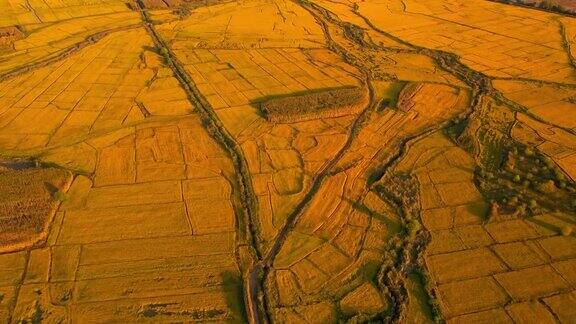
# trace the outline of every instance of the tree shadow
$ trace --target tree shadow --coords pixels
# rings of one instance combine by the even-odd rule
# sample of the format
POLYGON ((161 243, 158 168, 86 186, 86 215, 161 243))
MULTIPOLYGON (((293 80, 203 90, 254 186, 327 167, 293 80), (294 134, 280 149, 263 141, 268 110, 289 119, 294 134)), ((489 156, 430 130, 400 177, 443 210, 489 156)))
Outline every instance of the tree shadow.
POLYGON ((3 159, 0 155, 0 169, 17 170, 23 170, 37 166, 35 161, 28 160, 22 159, 12 159, 14 160, 3 159))
POLYGON ((299 91, 283 94, 265 95, 252 100, 250 102, 251 105, 258 105, 263 102, 275 99, 282 99, 286 98, 304 96, 319 93, 330 91, 339 90, 351 89, 358 88, 355 86, 340 86, 336 87, 326 87, 299 91))
POLYGON ((381 262, 373 261, 368 261, 361 265, 361 266, 357 271, 358 275, 364 279, 364 281, 372 282, 372 283, 376 284, 377 282, 377 275, 381 267, 381 262))
POLYGON ((477 217, 481 221, 485 221, 489 220, 489 209, 487 204, 483 201, 479 201, 477 202, 473 202, 466 205, 464 207, 468 213, 477 217))
POLYGON ((231 312, 232 318, 229 322, 236 323, 248 323, 247 318, 246 309, 244 299, 244 294, 243 281, 242 277, 239 273, 231 271, 225 271, 221 273, 224 290, 227 305, 231 312))
POLYGON ((554 214, 553 217, 560 220, 561 221, 568 224, 575 225, 576 225, 576 220, 575 220, 572 218, 567 217, 566 215, 562 215, 554 214))
POLYGON ((48 182, 44 182, 44 186, 45 188, 51 196, 53 196, 58 192, 61 190, 53 184, 48 182))
POLYGON ((143 45, 142 48, 143 50, 152 52, 158 54, 159 54, 158 48, 155 46, 143 45))
POLYGON ((372 218, 379 220, 392 230, 399 229, 401 227, 399 223, 393 220, 378 212, 371 209, 364 204, 357 201, 354 201, 346 197, 342 197, 342 200, 350 204, 354 210, 358 211, 372 218))
POLYGON ((559 231, 559 227, 553 224, 548 223, 542 220, 534 218, 529 218, 528 221, 533 223, 541 227, 550 231, 557 232, 559 231))

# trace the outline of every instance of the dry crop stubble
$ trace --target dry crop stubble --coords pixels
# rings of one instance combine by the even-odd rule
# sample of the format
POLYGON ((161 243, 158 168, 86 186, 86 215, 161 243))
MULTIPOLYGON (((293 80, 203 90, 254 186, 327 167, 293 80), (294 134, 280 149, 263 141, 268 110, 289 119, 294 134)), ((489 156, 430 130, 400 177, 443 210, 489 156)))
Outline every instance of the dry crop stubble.
MULTIPOLYGON (((425 259, 443 316, 456 322, 477 316, 482 319, 499 317, 517 320, 521 317, 529 321, 553 317, 549 309, 539 309, 520 315, 518 310, 528 306, 523 303, 530 300, 540 300, 549 295, 569 290, 568 284, 557 268, 549 265, 553 260, 553 253, 547 252, 545 247, 550 245, 542 245, 539 241, 557 240, 563 237, 543 238, 542 229, 548 227, 551 221, 556 222, 554 217, 532 222, 519 219, 510 219, 485 221, 486 205, 479 209, 475 206, 482 198, 478 197, 473 201, 465 204, 470 211, 476 210, 472 215, 465 213, 461 206, 451 206, 449 198, 440 196, 436 203, 427 205, 423 204, 423 224, 431 234, 431 241, 427 249, 425 259), (473 296, 469 291, 476 291, 473 296)), ((456 154, 447 154, 456 149, 453 144, 437 134, 436 139, 430 138, 417 143, 405 159, 406 165, 400 164, 401 169, 408 167, 414 171, 421 183, 421 196, 436 188, 446 180, 461 184, 472 181, 474 163, 464 154, 464 160, 456 154), (444 179, 436 175, 445 174, 451 167, 461 171, 464 166, 466 172, 451 173, 451 177, 444 179)), ((571 257, 571 253, 566 253, 564 257, 571 257)))

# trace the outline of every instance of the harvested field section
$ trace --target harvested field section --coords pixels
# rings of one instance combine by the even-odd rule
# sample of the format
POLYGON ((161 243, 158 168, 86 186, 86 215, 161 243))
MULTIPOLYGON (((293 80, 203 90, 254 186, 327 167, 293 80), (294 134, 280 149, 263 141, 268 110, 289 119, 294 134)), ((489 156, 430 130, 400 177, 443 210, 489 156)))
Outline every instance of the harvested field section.
POLYGON ((71 180, 71 174, 65 170, 53 168, 44 168, 27 165, 26 161, 20 162, 13 162, 0 160, 0 211, 0 252, 14 251, 30 247, 45 240, 58 205, 64 198, 71 180))

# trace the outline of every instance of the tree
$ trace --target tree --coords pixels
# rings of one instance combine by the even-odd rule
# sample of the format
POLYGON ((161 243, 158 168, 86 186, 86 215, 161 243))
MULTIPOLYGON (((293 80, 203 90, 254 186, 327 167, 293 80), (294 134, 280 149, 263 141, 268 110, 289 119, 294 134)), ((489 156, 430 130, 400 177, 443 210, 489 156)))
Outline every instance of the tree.
POLYGON ((169 53, 167 49, 164 47, 160 47, 158 51, 158 53, 164 57, 168 57, 169 53))
POLYGON ((541 8, 549 10, 558 10, 560 9, 560 5, 558 4, 556 0, 544 0, 540 5, 541 8))
POLYGON ((568 236, 572 235, 573 231, 573 227, 568 225, 566 225, 561 228, 561 232, 563 236, 568 236))

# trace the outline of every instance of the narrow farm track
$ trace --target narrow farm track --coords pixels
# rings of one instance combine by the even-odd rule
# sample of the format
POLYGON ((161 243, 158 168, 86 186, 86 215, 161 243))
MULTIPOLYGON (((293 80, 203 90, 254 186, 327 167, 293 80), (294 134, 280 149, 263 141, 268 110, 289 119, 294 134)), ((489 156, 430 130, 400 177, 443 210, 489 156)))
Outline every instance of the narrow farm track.
POLYGON ((87 37, 82 41, 71 46, 59 52, 40 60, 21 66, 0 74, 0 82, 37 69, 48 66, 57 62, 63 60, 85 48, 96 43, 112 33, 134 29, 141 28, 144 24, 136 24, 134 25, 119 27, 107 30, 93 34, 87 37))

